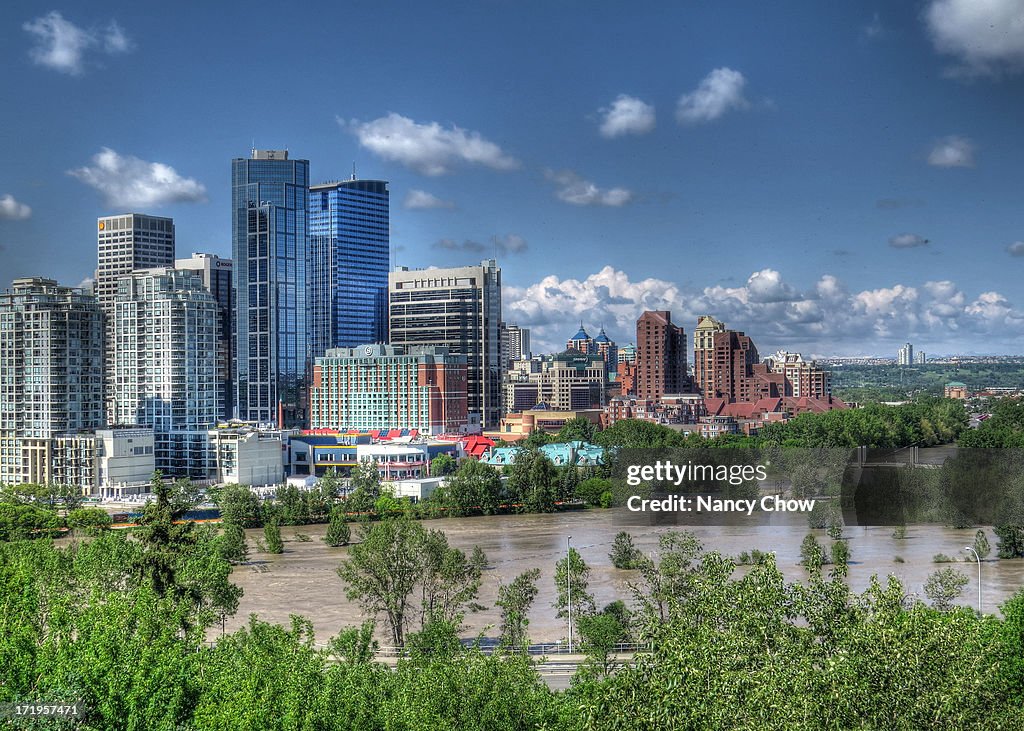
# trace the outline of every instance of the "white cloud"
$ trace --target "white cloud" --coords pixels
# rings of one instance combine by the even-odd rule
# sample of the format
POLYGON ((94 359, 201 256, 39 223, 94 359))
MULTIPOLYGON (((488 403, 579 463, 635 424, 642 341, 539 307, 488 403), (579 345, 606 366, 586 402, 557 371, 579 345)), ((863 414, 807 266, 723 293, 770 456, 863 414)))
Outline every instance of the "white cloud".
POLYGON ((0 197, 0 220, 21 220, 28 219, 31 215, 32 211, 31 207, 18 201, 10 194, 0 197))
POLYGON ((521 235, 511 234, 492 236, 488 244, 473 240, 467 239, 460 242, 456 239, 446 238, 435 242, 434 247, 441 250, 463 252, 477 254, 494 253, 500 255, 524 253, 528 248, 528 243, 521 235))
POLYGON ((202 202, 206 200, 206 188, 194 179, 181 176, 173 167, 162 163, 145 161, 129 155, 122 155, 111 149, 106 147, 92 157, 92 165, 70 170, 69 174, 103 194, 106 204, 112 207, 125 208, 158 206, 171 203, 192 202, 202 202))
POLYGON ((951 75, 965 77, 996 76, 1004 72, 1013 73, 1024 70, 1024 3, 1020 0, 931 0, 924 12, 926 27, 937 51, 957 58, 960 64, 948 70, 951 75))
POLYGON ((1017 257, 1024 257, 1024 241, 1015 241, 1006 247, 1007 252, 1012 256, 1017 257))
POLYGON ((603 108, 599 110, 603 117, 600 127, 600 134, 608 139, 628 134, 644 134, 653 130, 656 125, 656 115, 654 106, 648 104, 637 98, 621 93, 612 104, 610 108, 603 108))
POLYGON ((386 116, 366 122, 337 118, 340 125, 354 134, 361 145, 385 159, 397 162, 425 175, 434 176, 450 173, 458 164, 477 164, 497 170, 510 170, 520 167, 519 161, 507 154, 496 144, 484 138, 480 133, 455 126, 444 128, 438 122, 420 123, 396 113, 390 113, 386 116))
POLYGON ((403 203, 404 207, 408 209, 451 209, 455 208, 455 202, 441 199, 428 192, 417 189, 410 189, 403 203))
POLYGON ((881 20, 879 13, 875 12, 873 15, 872 20, 862 28, 863 35, 869 39, 877 39, 882 37, 887 32, 881 20))
POLYGON ((753 273, 742 287, 720 287, 686 290, 667 280, 654 278, 633 281, 622 271, 607 267, 581 280, 549 276, 525 287, 505 287, 502 300, 509 317, 530 328, 536 351, 559 349, 580 323, 604 323, 611 337, 621 344, 635 341, 635 320, 644 310, 669 309, 674 322, 691 331, 698 315, 711 314, 751 336, 763 353, 782 346, 811 353, 885 353, 908 340, 926 343, 938 353, 944 348, 960 352, 972 348, 989 348, 997 335, 1001 347, 1017 351, 1024 343, 1024 314, 998 292, 988 292, 971 299, 951 281, 930 281, 918 286, 897 283, 889 287, 851 292, 835 275, 825 274, 805 292, 786 282, 778 271, 768 269, 753 273), (966 333, 977 340, 967 341, 966 333))
POLYGON ((933 166, 942 167, 974 167, 974 143, 968 138, 953 135, 942 138, 935 143, 928 156, 928 163, 933 166))
POLYGON ((708 122, 719 118, 729 111, 747 108, 749 104, 743 94, 746 83, 746 79, 741 72, 724 67, 713 70, 701 81, 697 89, 680 97, 677 104, 676 117, 681 124, 690 124, 708 122))
POLYGON ((133 49, 133 44, 116 21, 112 20, 105 27, 88 29, 80 27, 65 18, 57 10, 23 24, 23 29, 35 38, 35 43, 29 53, 31 59, 37 64, 71 75, 81 75, 86 67, 86 54, 93 50, 108 54, 124 53, 133 49))
POLYGON ((556 184, 557 188, 555 193, 556 197, 565 202, 575 205, 585 206, 590 205, 600 205, 612 207, 619 207, 627 204, 633 200, 633 193, 626 188, 618 187, 603 189, 571 170, 547 170, 545 174, 548 180, 556 184))
POLYGON ((894 236, 889 239, 889 245, 894 248, 913 248, 926 246, 929 242, 929 240, 916 234, 910 233, 903 233, 898 235, 894 236))

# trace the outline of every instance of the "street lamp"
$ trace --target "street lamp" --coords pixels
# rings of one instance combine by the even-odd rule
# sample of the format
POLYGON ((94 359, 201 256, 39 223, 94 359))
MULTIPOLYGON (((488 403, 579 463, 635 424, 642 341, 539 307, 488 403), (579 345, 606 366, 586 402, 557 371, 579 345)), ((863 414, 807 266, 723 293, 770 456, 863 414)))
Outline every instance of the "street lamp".
POLYGON ((571 585, 571 535, 566 538, 567 546, 567 562, 566 569, 568 616, 568 649, 570 655, 572 652, 572 612, 571 585))
POLYGON ((965 546, 963 550, 973 552, 978 565, 978 585, 979 589, 978 604, 978 610, 981 614, 983 605, 982 598, 982 571, 980 555, 978 553, 976 549, 970 546, 965 546))

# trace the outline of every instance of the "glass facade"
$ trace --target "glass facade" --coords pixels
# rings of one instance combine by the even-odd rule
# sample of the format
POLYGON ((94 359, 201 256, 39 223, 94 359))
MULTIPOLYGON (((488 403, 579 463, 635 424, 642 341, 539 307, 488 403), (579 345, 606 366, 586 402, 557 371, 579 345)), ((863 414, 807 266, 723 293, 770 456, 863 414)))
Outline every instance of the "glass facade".
POLYGON ((390 252, 389 239, 389 191, 387 181, 353 180, 311 186, 309 196, 310 276, 313 357, 321 357, 330 348, 381 342, 387 340, 387 319, 386 306, 390 252))
POLYGON ((311 367, 307 291, 307 259, 309 250, 307 224, 309 161, 289 159, 286 151, 254 150, 252 157, 235 159, 232 164, 232 249, 234 265, 234 299, 237 306, 234 331, 236 413, 240 419, 264 423, 273 422, 287 428, 304 426, 307 422, 308 388, 311 367))

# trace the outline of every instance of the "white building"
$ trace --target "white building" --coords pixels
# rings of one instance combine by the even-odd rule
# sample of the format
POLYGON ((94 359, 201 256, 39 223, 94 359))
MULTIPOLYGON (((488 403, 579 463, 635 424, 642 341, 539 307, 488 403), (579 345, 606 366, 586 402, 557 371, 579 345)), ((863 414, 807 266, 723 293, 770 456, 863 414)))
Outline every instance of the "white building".
POLYGON ((913 344, 907 343, 898 350, 897 359, 897 364, 901 366, 914 365, 914 353, 913 344))
POLYGON ((103 389, 103 328, 101 311, 95 298, 77 289, 60 286, 54 280, 41 278, 14 279, 12 288, 0 296, 0 483, 49 482, 51 468, 52 440, 57 436, 96 428, 105 424, 103 389))
POLYGON ((266 429, 253 425, 234 422, 210 430, 208 434, 215 456, 215 479, 222 484, 257 485, 276 485, 284 482, 284 445, 281 432, 274 429, 266 429))
POLYGON ((219 370, 218 348, 221 317, 217 301, 194 273, 166 268, 137 271, 121 278, 114 305, 116 347, 113 398, 115 423, 149 426, 154 430, 156 468, 165 475, 205 479, 213 470, 213 458, 206 433, 215 425, 222 410, 223 393, 219 370))
POLYGON ((430 456, 427 444, 393 444, 384 443, 356 445, 356 455, 359 462, 376 461, 381 478, 386 481, 421 478, 427 476, 429 469, 430 456))
POLYGON ((149 492, 151 482, 155 468, 154 434, 152 428, 129 428, 98 429, 94 435, 97 466, 95 486, 92 493, 104 497, 116 497, 149 492))

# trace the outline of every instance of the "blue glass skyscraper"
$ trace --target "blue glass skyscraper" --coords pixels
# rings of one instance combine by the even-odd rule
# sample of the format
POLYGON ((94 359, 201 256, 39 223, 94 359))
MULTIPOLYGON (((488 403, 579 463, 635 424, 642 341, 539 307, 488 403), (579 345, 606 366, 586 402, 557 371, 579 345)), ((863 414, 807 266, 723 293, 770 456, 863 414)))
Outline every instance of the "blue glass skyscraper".
POLYGON ((349 347, 385 341, 387 337, 387 291, 390 254, 389 241, 389 193, 387 181, 356 179, 310 186, 309 195, 311 337, 314 357, 321 357, 328 348, 349 347))
POLYGON ((245 421, 273 422, 284 428, 301 427, 307 423, 308 391, 311 367, 307 289, 309 161, 289 159, 287 151, 253 150, 251 159, 237 158, 232 162, 232 247, 235 274, 234 289, 237 311, 234 328, 234 350, 237 367, 235 384, 237 416, 245 421))

